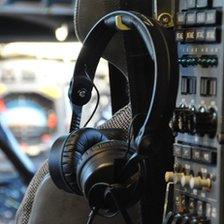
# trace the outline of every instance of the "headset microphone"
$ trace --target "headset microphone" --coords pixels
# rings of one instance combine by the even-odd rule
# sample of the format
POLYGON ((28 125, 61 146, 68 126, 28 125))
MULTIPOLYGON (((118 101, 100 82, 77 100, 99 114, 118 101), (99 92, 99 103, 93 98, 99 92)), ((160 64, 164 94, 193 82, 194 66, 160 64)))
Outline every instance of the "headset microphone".
MULTIPOLYGON (((118 212, 121 213, 126 223, 133 223, 126 209, 131 207, 140 200, 142 190, 143 176, 142 164, 146 157, 144 153, 146 148, 150 147, 154 136, 166 125, 168 126, 173 110, 178 82, 177 67, 175 63, 171 63, 171 57, 176 54, 176 49, 169 32, 153 19, 147 18, 141 14, 135 12, 119 11, 115 11, 103 17, 90 31, 85 40, 76 64, 74 73, 69 92, 69 97, 73 107, 73 113, 71 125, 71 133, 58 139, 53 145, 50 153, 49 162, 49 166, 50 174, 57 187, 67 192, 83 195, 88 202, 92 211, 90 215, 88 223, 91 223, 97 213, 106 216, 114 215, 118 212), (150 59, 154 64, 154 68, 149 75, 153 76, 153 81, 148 84, 148 88, 153 91, 147 101, 149 106, 143 126, 135 138, 135 144, 128 145, 126 141, 122 141, 115 138, 111 139, 102 131, 92 128, 83 128, 79 129, 82 109, 82 106, 90 100, 96 68, 103 53, 107 45, 116 32, 128 32, 131 30, 139 35, 146 49, 150 59)), ((129 84, 130 96, 142 87, 129 84)))

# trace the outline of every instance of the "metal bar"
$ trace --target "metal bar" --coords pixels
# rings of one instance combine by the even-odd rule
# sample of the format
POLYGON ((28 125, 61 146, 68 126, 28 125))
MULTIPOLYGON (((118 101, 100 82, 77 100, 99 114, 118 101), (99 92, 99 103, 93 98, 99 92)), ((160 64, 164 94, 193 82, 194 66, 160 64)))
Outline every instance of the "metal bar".
POLYGON ((22 151, 17 141, 9 129, 2 124, 0 122, 0 147, 1 149, 12 163, 23 179, 26 184, 28 184, 31 180, 34 175, 35 171, 35 170, 34 166, 32 162, 22 151))

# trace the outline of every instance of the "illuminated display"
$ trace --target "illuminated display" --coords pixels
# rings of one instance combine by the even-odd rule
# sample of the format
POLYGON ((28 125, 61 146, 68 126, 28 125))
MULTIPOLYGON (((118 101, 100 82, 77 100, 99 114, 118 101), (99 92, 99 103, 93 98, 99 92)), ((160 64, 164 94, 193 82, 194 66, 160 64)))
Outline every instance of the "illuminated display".
POLYGON ((54 103, 50 100, 38 94, 34 93, 19 93, 21 94, 11 93, 13 94, 5 95, 4 99, 0 99, 0 105, 1 121, 5 123, 12 131, 24 150, 30 154, 35 154, 34 150, 35 152, 39 146, 39 148, 45 144, 49 143, 52 138, 52 134, 54 134, 57 129, 57 116, 54 107, 54 103))

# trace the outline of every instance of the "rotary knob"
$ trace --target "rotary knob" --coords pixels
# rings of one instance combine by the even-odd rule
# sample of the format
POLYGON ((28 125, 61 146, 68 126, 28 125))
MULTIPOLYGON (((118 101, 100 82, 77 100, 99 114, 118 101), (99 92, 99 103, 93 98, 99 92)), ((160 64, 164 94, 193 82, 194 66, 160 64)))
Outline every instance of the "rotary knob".
POLYGON ((158 21, 159 21, 166 27, 173 27, 174 25, 173 18, 171 14, 167 13, 163 12, 165 13, 161 13, 158 17, 158 21))
POLYGON ((204 179, 203 180, 200 176, 198 177, 192 177, 190 180, 190 185, 191 189, 200 189, 205 188, 210 189, 212 186, 212 182, 210 178, 204 179))
POLYGON ((207 134, 211 137, 214 137, 216 133, 217 129, 217 116, 216 111, 212 108, 207 111, 204 107, 202 107, 196 112, 195 113, 195 129, 197 134, 201 136, 203 136, 206 134, 207 134))
POLYGON ((167 183, 175 181, 174 180, 174 172, 166 172, 165 176, 165 180, 167 183))
POLYGON ((191 175, 183 175, 181 178, 181 183, 182 187, 188 187, 190 185, 190 181, 192 177, 191 175))
POLYGON ((181 183, 181 179, 184 174, 185 173, 178 173, 170 172, 166 172, 165 176, 165 180, 167 183, 171 182, 175 182, 173 183, 177 184, 181 183))

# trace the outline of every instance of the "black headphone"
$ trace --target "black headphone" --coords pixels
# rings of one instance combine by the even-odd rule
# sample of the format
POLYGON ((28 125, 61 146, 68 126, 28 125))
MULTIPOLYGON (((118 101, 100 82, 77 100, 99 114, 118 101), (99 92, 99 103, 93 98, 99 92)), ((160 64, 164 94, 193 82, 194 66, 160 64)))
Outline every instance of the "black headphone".
MULTIPOLYGON (((159 24, 156 20, 148 18, 136 12, 116 11, 105 16, 91 29, 84 42, 76 64, 73 78, 70 86, 69 97, 73 107, 73 114, 71 127, 71 133, 58 139, 53 145, 50 153, 49 162, 49 166, 50 174, 57 187, 67 192, 83 195, 89 202, 90 207, 101 208, 99 209, 108 210, 113 213, 118 211, 122 207, 127 208, 133 205, 140 199, 141 185, 142 181, 139 162, 142 158, 139 152, 138 147, 145 136, 152 136, 162 128, 169 123, 173 111, 178 83, 177 68, 176 64, 171 58, 176 56, 176 49, 175 44, 169 32, 159 24), (121 31, 127 32, 128 28, 137 33, 138 33, 144 43, 148 53, 154 64, 154 71, 149 75, 153 75, 153 82, 149 84, 149 89, 152 93, 149 100, 149 106, 144 123, 136 138, 136 145, 129 150, 126 142, 115 139, 110 139, 102 131, 92 128, 79 128, 82 110, 82 106, 90 100, 96 68, 103 53, 107 45, 116 32, 121 31), (125 154, 127 154, 127 158, 123 159, 125 154), (119 197, 119 203, 115 202, 119 197)), ((130 94, 137 89, 142 89, 133 85, 129 86, 130 94)))

